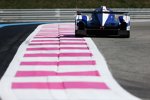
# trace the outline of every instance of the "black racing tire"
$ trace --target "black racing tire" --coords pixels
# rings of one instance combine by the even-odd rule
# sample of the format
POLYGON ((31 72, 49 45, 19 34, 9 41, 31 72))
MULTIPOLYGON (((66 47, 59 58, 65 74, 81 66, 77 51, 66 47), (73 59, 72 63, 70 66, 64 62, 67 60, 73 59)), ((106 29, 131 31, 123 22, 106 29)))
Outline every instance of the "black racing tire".
POLYGON ((83 36, 79 34, 75 34, 75 37, 83 37, 83 36))
POLYGON ((86 31, 84 30, 75 30, 75 37, 85 37, 86 35, 86 31))
POLYGON ((129 38, 130 36, 130 31, 123 30, 119 30, 118 33, 119 37, 122 38, 129 38))
POLYGON ((80 30, 84 30, 85 28, 85 23, 82 21, 81 20, 78 24, 78 29, 80 30))
POLYGON ((127 24, 126 22, 122 22, 120 26, 120 30, 126 30, 127 24))

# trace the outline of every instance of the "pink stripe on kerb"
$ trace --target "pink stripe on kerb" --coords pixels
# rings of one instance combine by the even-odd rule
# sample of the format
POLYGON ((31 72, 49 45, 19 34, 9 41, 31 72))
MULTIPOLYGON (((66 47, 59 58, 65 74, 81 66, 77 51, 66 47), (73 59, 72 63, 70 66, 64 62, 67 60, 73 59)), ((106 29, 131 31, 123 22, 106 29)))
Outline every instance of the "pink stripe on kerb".
POLYGON ((54 35, 58 35, 58 32, 40 32, 35 35, 37 36, 43 36, 54 35))
POLYGON ((79 66, 84 65, 95 65, 97 63, 93 60, 88 60, 90 61, 59 61, 59 65, 81 65, 79 66))
POLYGON ((24 54, 24 57, 91 57, 92 55, 92 53, 59 53, 61 54, 53 53, 36 53, 34 54, 24 54))
POLYGON ((59 43, 29 43, 29 45, 59 45, 59 43))
POLYGON ((87 47, 60 47, 60 49, 65 50, 89 50, 89 48, 87 47))
POLYGON ((63 39, 60 38, 60 41, 86 41, 83 39, 65 39, 61 38, 63 39))
POLYGON ((109 89, 107 85, 105 83, 101 82, 64 82, 64 88, 69 89, 109 89))
POLYGON ((65 27, 60 26, 59 29, 60 30, 70 30, 75 31, 75 26, 63 26, 65 27))
POLYGON ((60 45, 58 44, 63 45, 88 45, 85 43, 74 43, 62 42, 63 43, 59 42, 61 43, 29 43, 29 45, 60 45))
POLYGON ((19 71, 16 73, 16 77, 32 77, 47 76, 100 76, 98 71, 88 71, 74 72, 61 72, 47 71, 19 71))
POLYGON ((16 77, 25 77, 38 76, 56 76, 56 72, 48 71, 19 71, 16 73, 16 77))
POLYGON ((59 40, 33 40, 30 42, 59 42, 59 40))
POLYGON ((58 33, 54 33, 52 34, 40 34, 34 35, 38 37, 50 36, 54 36, 59 35, 58 33))
POLYGON ((12 89, 105 89, 105 90, 110 88, 103 82, 13 82, 12 85, 12 89))
POLYGON ((19 64, 23 66, 24 65, 28 66, 29 65, 37 66, 35 65, 46 65, 44 66, 49 65, 58 65, 58 62, 57 61, 53 62, 47 62, 35 61, 31 61, 33 62, 25 61, 27 62, 22 62, 19 64))
POLYGON ((27 48, 27 51, 31 51, 44 50, 59 50, 59 48, 53 47, 49 48, 51 47, 44 48, 40 47, 42 48, 27 48))
POLYGON ((49 38, 56 37, 56 38, 60 36, 58 35, 54 36, 50 36, 40 37, 36 36, 33 38, 49 38))
POLYGON ((100 76, 99 72, 97 71, 83 71, 81 72, 63 72, 57 74, 60 76, 100 76))
POLYGON ((34 36, 41 37, 46 37, 49 36, 47 37, 52 36, 60 35, 56 33, 54 34, 38 34, 34 36))
POLYGON ((46 33, 51 32, 58 32, 58 30, 49 30, 43 29, 45 30, 40 30, 39 33, 44 32, 48 32, 46 33))
POLYGON ((33 54, 24 54, 24 57, 58 57, 58 54, 54 53, 37 53, 33 54))
POLYGON ((56 62, 58 61, 52 62, 46 62, 36 61, 28 62, 30 61, 22 62, 21 61, 20 65, 94 65, 97 63, 93 60, 88 60, 90 61, 62 61, 56 62))
POLYGON ((44 25, 42 28, 42 29, 47 28, 58 28, 58 25, 56 24, 51 24, 47 25, 44 25))
POLYGON ((92 53, 60 53, 59 57, 91 57, 92 55, 92 53))
POLYGON ((60 45, 87 45, 87 43, 83 42, 79 43, 81 42, 60 42, 60 45))

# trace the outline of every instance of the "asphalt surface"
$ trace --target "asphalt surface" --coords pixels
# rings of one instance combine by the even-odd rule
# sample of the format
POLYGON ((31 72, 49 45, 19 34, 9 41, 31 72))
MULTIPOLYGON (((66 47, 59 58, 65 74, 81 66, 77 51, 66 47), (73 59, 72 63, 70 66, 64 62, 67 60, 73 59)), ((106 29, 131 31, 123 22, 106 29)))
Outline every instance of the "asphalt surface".
POLYGON ((9 65, 9 64, 12 60, 14 56, 17 51, 17 50, 20 45, 28 36, 39 24, 31 24, 27 25, 17 25, 5 27, 0 28, 0 79, 4 73, 9 65))
POLYGON ((150 22, 134 22, 132 23, 131 32, 131 37, 126 39, 120 38, 93 38, 94 41, 98 48, 104 56, 112 73, 114 77, 124 89, 136 96, 143 99, 144 100, 150 100, 150 22))
MULTIPOLYGON (((136 96, 141 98, 144 100, 150 100, 150 22, 145 22, 141 23, 137 22, 136 23, 132 23, 131 34, 131 38, 125 38, 127 39, 119 38, 93 38, 94 41, 98 48, 104 56, 107 61, 109 68, 112 73, 114 77, 119 83, 119 84, 129 92, 136 96)), ((1 78, 9 64, 13 58, 17 50, 20 45, 32 31, 36 28, 38 24, 36 25, 29 25, 15 26, 3 27, 5 28, 0 28, 0 76, 1 78)))

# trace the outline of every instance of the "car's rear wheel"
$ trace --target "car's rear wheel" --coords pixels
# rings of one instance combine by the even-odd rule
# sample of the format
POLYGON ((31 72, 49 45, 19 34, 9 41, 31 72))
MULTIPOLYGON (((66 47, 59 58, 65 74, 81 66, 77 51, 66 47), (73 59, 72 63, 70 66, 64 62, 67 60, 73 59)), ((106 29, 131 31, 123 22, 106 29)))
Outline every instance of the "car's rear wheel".
POLYGON ((126 22, 122 22, 120 25, 120 30, 126 30, 127 24, 126 22))
POLYGON ((76 25, 78 26, 78 30, 75 30, 75 37, 82 37, 86 36, 86 32, 85 27, 86 29, 85 23, 82 21, 81 21, 76 25))
POLYGON ((81 20, 78 24, 78 29, 80 30, 84 30, 85 28, 85 23, 82 21, 81 20))
POLYGON ((123 30, 119 30, 118 33, 119 37, 122 38, 129 38, 130 36, 130 31, 123 30))
POLYGON ((76 30, 75 33, 75 37, 82 37, 86 36, 86 31, 84 30, 76 30))
POLYGON ((122 38, 129 38, 130 36, 130 31, 126 30, 127 28, 127 23, 126 22, 122 22, 120 26, 120 30, 118 32, 119 37, 122 38))

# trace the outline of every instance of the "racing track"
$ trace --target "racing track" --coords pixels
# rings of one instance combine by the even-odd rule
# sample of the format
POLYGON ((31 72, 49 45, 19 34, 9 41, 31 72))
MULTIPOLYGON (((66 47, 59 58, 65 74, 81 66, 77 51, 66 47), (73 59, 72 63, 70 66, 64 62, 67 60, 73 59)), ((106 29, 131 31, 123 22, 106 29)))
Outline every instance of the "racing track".
POLYGON ((16 25, 18 24, 14 25, 13 23, 12 27, 9 23, 7 27, 7 24, 6 27, 0 27, 0 78, 1 78, 7 68, 7 67, 12 59, 13 59, 14 55, 16 52, 21 43, 25 40, 28 36, 39 24, 24 24, 16 25))
POLYGON ((94 41, 97 46, 104 56, 109 66, 109 68, 111 71, 116 80, 127 90, 138 97, 142 98, 144 100, 150 100, 150 22, 133 22, 131 26, 131 36, 129 39, 111 38, 93 38, 94 41))
POLYGON ((109 38, 93 38, 93 39, 95 43, 98 47, 101 52, 103 53, 113 74, 113 75, 122 86, 130 92, 135 95, 141 98, 143 98, 143 100, 149 100, 150 96, 150 88, 149 81, 150 83, 149 73, 150 68, 149 70, 150 61, 149 63, 150 56, 149 52, 150 48, 150 40, 149 29, 150 23, 146 22, 148 23, 133 23, 132 28, 131 34, 131 38, 129 39, 109 38))

